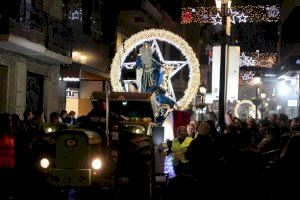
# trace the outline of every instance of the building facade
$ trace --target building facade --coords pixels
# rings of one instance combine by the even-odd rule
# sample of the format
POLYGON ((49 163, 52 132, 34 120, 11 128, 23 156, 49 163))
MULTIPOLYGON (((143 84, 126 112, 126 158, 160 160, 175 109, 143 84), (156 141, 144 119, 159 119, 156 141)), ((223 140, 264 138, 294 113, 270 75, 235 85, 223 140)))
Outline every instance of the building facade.
POLYGON ((0 82, 1 94, 0 113, 6 112, 18 114, 22 118, 23 113, 26 109, 37 110, 43 110, 48 117, 51 112, 62 110, 65 104, 65 99, 63 98, 64 88, 64 84, 59 81, 61 71, 59 65, 73 62, 71 58, 72 46, 72 37, 71 30, 63 23, 62 0, 55 0, 53 5, 48 1, 36 0, 28 1, 14 0, 9 2, 6 6, 1 6, 0 11, 1 15, 0 22, 0 74, 1 78, 0 82))
POLYGON ((299 38, 300 31, 294 27, 300 24, 298 20, 297 20, 300 16, 300 0, 291 1, 285 0, 282 4, 281 13, 280 36, 279 63, 277 69, 278 72, 277 77, 280 82, 279 89, 278 91, 282 94, 279 97, 280 105, 280 109, 284 112, 288 114, 290 118, 299 117, 300 115, 300 94, 299 90, 300 86, 300 36, 299 38))

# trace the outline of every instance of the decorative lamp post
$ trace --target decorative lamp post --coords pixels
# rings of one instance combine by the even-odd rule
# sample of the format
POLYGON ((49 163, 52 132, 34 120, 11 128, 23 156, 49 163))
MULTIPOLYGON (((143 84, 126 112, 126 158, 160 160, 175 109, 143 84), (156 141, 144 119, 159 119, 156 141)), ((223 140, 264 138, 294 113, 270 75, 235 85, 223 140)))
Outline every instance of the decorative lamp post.
POLYGON ((255 106, 256 106, 255 111, 255 118, 257 121, 257 114, 258 116, 257 110, 258 104, 259 106, 258 101, 259 85, 261 82, 261 78, 260 76, 256 74, 253 79, 253 83, 256 87, 255 106))
POLYGON ((219 120, 220 132, 224 134, 225 120, 224 116, 225 114, 225 89, 226 81, 225 83, 226 69, 226 55, 227 41, 230 35, 230 16, 231 0, 215 0, 217 11, 221 14, 222 18, 222 25, 221 54, 220 70, 219 101, 219 120))

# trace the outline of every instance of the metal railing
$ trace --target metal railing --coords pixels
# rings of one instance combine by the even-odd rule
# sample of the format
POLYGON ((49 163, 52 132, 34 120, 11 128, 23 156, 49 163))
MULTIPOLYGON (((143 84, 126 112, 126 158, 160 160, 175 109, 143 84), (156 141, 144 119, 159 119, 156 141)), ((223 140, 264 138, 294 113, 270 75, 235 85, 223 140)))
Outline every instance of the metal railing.
POLYGON ((15 29, 14 33, 21 37, 23 37, 31 41, 36 41, 36 37, 41 37, 39 41, 42 41, 43 45, 50 50, 65 56, 71 57, 72 49, 72 29, 68 27, 59 20, 51 16, 47 13, 41 10, 26 2, 26 0, 21 0, 17 6, 10 6, 7 11, 0 9, 0 14, 4 16, 0 18, 0 23, 3 28, 0 34, 7 34, 11 33, 10 28, 10 23, 14 22, 13 23, 15 29), (29 34, 34 32, 38 34, 29 34))

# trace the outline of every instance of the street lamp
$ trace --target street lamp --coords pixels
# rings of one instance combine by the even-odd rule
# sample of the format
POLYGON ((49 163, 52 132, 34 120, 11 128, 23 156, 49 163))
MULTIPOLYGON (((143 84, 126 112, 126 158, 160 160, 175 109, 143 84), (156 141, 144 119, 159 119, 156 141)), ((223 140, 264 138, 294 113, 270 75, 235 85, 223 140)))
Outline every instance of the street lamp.
POLYGON ((258 103, 258 97, 259 89, 259 85, 261 82, 261 78, 260 76, 256 74, 253 78, 253 83, 256 87, 255 106, 255 120, 257 120, 258 112, 257 113, 257 108, 259 104, 258 103))
POLYGON ((200 93, 202 94, 206 94, 206 90, 208 90, 203 86, 202 85, 199 89, 200 93))
POLYGON ((226 82, 225 84, 226 68, 226 48, 228 36, 230 35, 230 18, 229 13, 231 6, 231 0, 215 0, 217 11, 221 14, 222 18, 222 35, 221 44, 220 73, 219 94, 219 120, 220 132, 224 134, 225 118, 224 119, 225 112, 225 88, 226 82), (229 23, 226 22, 229 21, 229 23))

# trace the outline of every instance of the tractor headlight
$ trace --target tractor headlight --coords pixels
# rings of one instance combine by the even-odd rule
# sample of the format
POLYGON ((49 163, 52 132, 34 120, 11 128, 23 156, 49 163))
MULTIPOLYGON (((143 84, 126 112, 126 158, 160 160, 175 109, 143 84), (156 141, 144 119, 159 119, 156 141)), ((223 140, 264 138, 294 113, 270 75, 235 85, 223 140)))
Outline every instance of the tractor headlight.
POLYGON ((40 166, 45 169, 49 167, 50 163, 48 159, 46 158, 42 158, 40 161, 40 166))
POLYGON ((137 126, 133 128, 132 131, 133 133, 138 134, 144 134, 145 132, 145 128, 141 126, 137 126))
POLYGON ((97 170, 101 168, 102 164, 100 159, 95 159, 94 161, 93 159, 92 165, 93 169, 96 169, 97 170))

